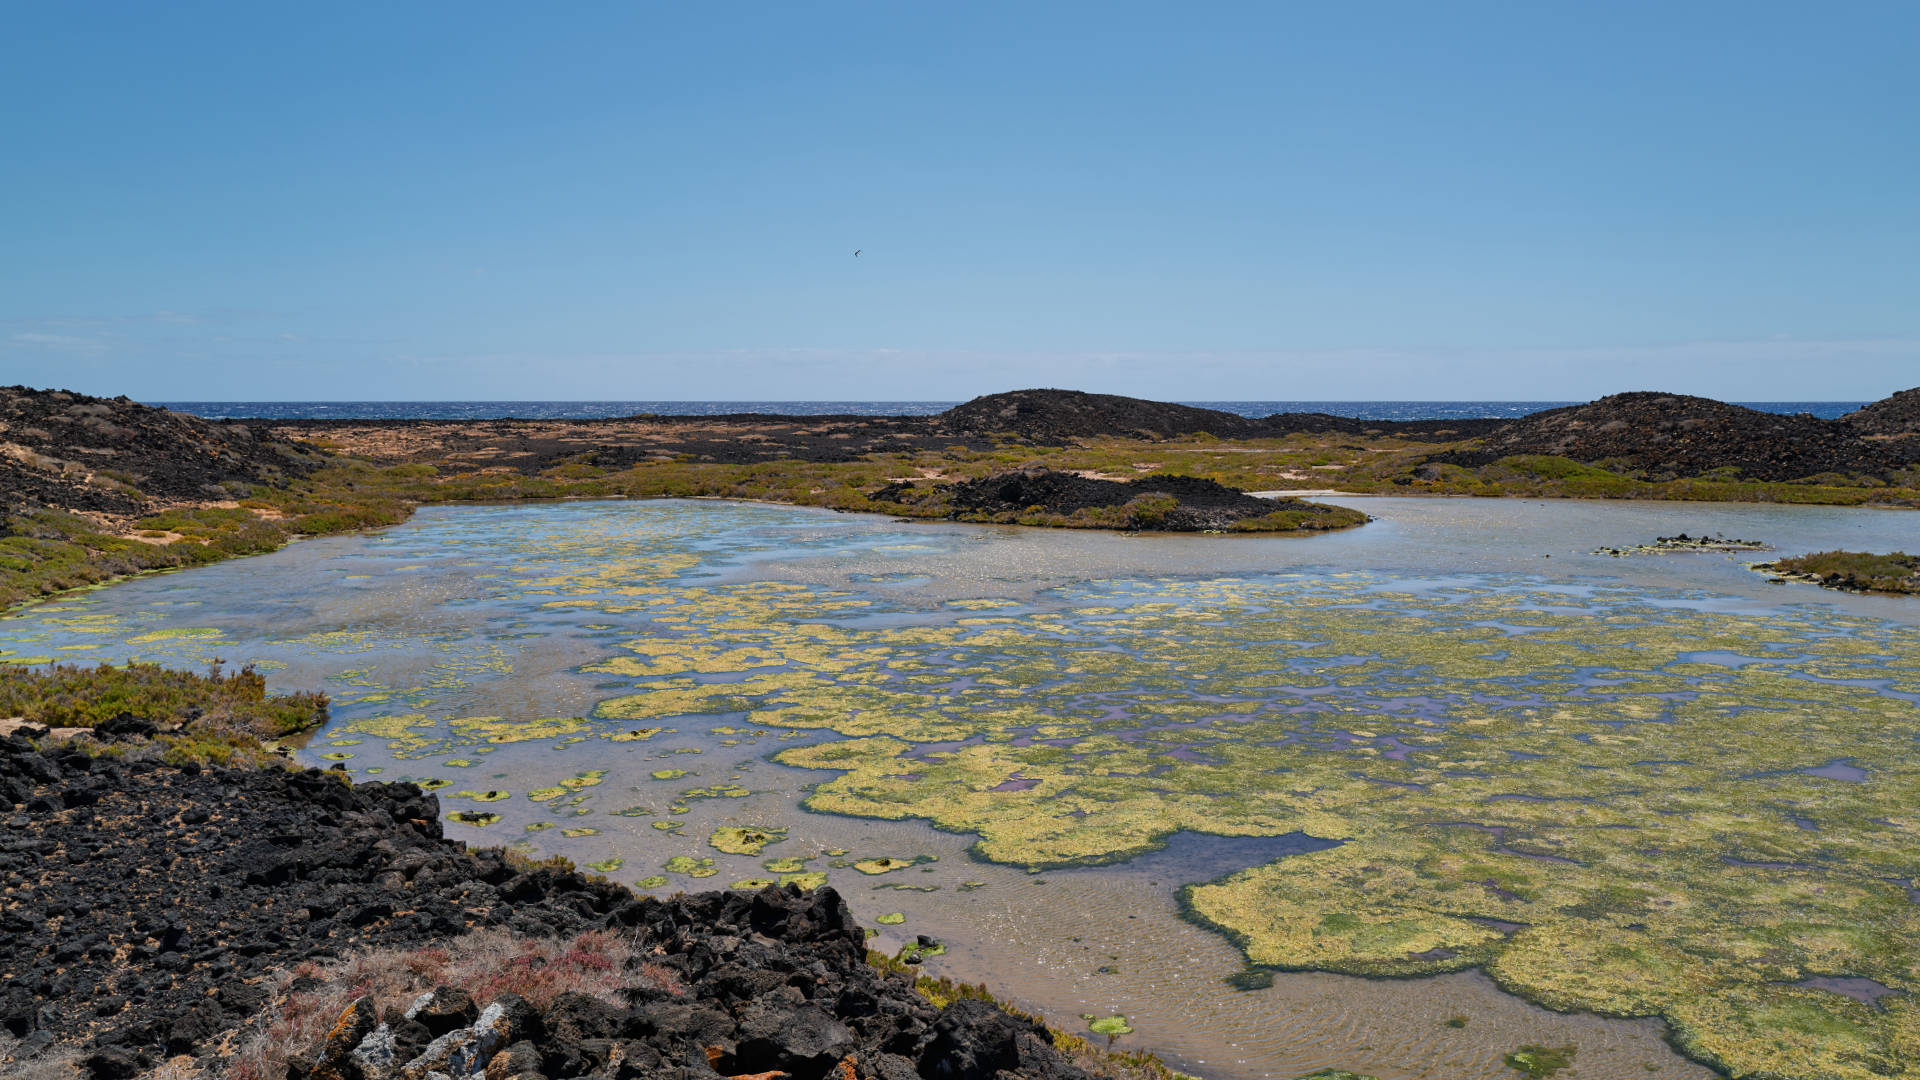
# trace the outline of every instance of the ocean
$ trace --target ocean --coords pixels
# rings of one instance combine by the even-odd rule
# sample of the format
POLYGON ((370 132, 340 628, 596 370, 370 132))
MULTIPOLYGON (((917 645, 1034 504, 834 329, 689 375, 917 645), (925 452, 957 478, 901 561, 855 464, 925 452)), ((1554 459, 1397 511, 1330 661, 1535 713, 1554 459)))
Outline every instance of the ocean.
MULTIPOLYGON (((166 408, 211 419, 351 419, 374 420, 425 419, 466 420, 509 418, 542 419, 596 419, 639 415, 721 415, 725 414, 931 416, 960 403, 952 401, 181 401, 154 403, 166 408)), ((1192 401, 1185 404, 1253 417, 1292 412, 1314 412, 1371 420, 1510 418, 1582 402, 1557 401, 1280 401, 1192 401)), ((1863 401, 1794 401, 1790 402, 1736 402, 1752 409, 1785 414, 1806 413, 1825 418, 1838 417, 1868 404, 1863 401)))

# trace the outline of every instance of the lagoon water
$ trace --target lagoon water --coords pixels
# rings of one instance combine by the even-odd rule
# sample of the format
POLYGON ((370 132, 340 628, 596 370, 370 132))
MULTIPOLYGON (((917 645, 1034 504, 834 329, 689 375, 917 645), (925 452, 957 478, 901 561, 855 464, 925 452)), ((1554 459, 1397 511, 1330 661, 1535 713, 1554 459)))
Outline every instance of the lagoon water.
MULTIPOLYGON (((1137 1033, 1124 1039, 1206 1078, 1289 1077, 1336 1065, 1394 1080, 1511 1077, 1500 1056, 1525 1043, 1579 1046, 1577 1076, 1709 1077, 1664 1044, 1659 1022, 1549 1012, 1504 993, 1478 971, 1399 981, 1281 972, 1265 990, 1229 986, 1246 959, 1226 938, 1180 917, 1179 888, 1328 845, 1308 836, 1178 831, 1157 851, 1070 869, 1038 854, 989 862, 974 854, 974 832, 936 830, 911 806, 889 821, 877 787, 828 814, 801 805, 839 774, 774 760, 845 738, 899 737, 930 765, 973 746, 1067 743, 1093 732, 1128 743, 1211 722, 1235 695, 1184 673, 1183 648, 1222 650, 1242 628, 1216 610, 1352 610, 1434 621, 1474 603, 1509 611, 1503 632, 1525 634, 1531 613, 1658 620, 1660 611, 1862 627, 1910 648, 1920 603, 1770 584, 1744 564, 1761 556, 1682 553, 1615 558, 1592 552, 1680 532, 1760 539, 1783 551, 1910 548, 1920 517, 1890 511, 1770 506, 1351 497, 1337 500, 1376 517, 1366 528, 1315 538, 1129 535, 953 525, 715 501, 588 502, 432 507, 383 532, 308 540, 274 554, 133 581, 31 608, 0 622, 0 660, 258 664, 276 689, 322 688, 334 699, 333 721, 298 752, 309 765, 341 764, 361 779, 419 778, 439 783, 445 807, 488 822, 446 826, 469 843, 519 843, 662 893, 795 873, 824 873, 889 950, 925 932, 952 944, 928 970, 990 985, 1070 1029, 1085 1015, 1125 1014, 1137 1033), (713 829, 732 824, 787 830, 759 855, 724 854, 706 842, 713 829), (820 716, 816 705, 845 697, 858 715, 820 716), (882 856, 902 867, 871 874, 854 864, 882 856)), ((1391 709, 1437 716, 1476 704, 1355 655, 1356 678, 1328 680, 1305 666, 1275 714, 1391 709)), ((1793 657, 1702 649, 1690 662, 1736 671, 1793 657)), ((1173 770, 1209 746, 1158 742, 1173 770)), ((1070 833, 1020 843, 1096 846, 1107 838, 1070 833)), ((1021 794, 1034 785, 1017 773, 989 791, 1021 794)), ((1516 678, 1514 695, 1545 692, 1516 678)))

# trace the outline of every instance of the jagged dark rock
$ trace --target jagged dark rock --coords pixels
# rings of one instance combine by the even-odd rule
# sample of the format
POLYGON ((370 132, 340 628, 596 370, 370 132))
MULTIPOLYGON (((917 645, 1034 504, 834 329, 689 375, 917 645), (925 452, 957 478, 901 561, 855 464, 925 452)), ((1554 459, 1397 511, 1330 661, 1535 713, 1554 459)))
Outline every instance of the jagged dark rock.
POLYGON ((1889 437, 1920 437, 1920 387, 1901 391, 1846 415, 1842 419, 1863 435, 1889 437))
MULTIPOLYGON (((376 947, 415 949, 489 926, 542 937, 612 929, 657 973, 627 984, 625 1005, 564 991, 541 1010, 504 992, 480 1003, 462 987, 443 987, 415 1002, 354 1001, 310 1052, 291 1061, 288 1080, 393 1080, 434 1069, 508 1077, 705 1078, 780 1071, 797 1080, 900 1080, 997 1075, 1075 1080, 1086 1075, 1055 1050, 1044 1028, 972 1000, 937 1009, 903 979, 867 964, 865 936, 837 892, 790 887, 643 899, 604 879, 512 860, 500 849, 470 850, 441 836, 438 801, 410 784, 348 784, 321 771, 226 769, 99 757, 14 736, 0 745, 0 1027, 28 1048, 71 1048, 82 1076, 107 1080, 136 1076, 171 1055, 192 1054, 217 1076, 224 1033, 245 1027, 270 1003, 268 973, 376 947)), ((319 984, 303 977, 290 983, 294 993, 319 984)))
POLYGON ((1166 494, 1180 501, 1179 517, 1196 519, 1190 527, 1206 527, 1198 519, 1218 519, 1222 523, 1272 512, 1274 503, 1205 479, 1167 475, 1124 481, 1096 479, 1050 469, 1031 469, 1008 472, 958 483, 949 490, 950 501, 957 512, 1021 511, 1034 506, 1051 513, 1070 514, 1080 510, 1122 506, 1143 495, 1166 494))

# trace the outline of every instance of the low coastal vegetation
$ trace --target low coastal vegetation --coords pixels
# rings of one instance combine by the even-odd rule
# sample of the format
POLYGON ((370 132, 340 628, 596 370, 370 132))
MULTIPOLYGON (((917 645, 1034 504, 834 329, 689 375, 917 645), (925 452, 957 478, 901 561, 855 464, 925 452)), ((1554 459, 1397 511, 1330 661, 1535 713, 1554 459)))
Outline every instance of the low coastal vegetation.
POLYGON ((333 486, 330 471, 318 478, 301 481, 298 489, 260 488, 233 506, 177 505, 159 513, 118 518, 81 514, 57 508, 39 508, 0 519, 0 609, 68 590, 89 587, 131 575, 203 565, 234 557, 275 551, 293 539, 399 523, 411 513, 411 501, 347 485, 333 486))
POLYGON ((144 664, 83 666, 60 664, 32 666, 17 661, 0 666, 0 717, 16 718, 48 729, 85 729, 86 742, 113 753, 125 753, 132 745, 172 762, 259 763, 275 758, 266 743, 318 727, 328 718, 328 699, 318 692, 268 694, 264 677, 249 666, 228 674, 216 666, 203 674, 144 664))
POLYGON ((1902 552, 1880 554, 1836 550, 1784 558, 1768 563, 1755 564, 1754 569, 1839 590, 1904 594, 1920 594, 1920 557, 1902 552))

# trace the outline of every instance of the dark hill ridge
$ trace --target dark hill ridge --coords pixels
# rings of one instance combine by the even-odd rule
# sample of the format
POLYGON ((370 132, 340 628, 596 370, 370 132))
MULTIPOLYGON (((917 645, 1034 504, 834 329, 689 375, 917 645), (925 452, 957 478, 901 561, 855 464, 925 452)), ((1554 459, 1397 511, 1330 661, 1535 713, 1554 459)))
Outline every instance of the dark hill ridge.
POLYGON ((311 470, 320 458, 316 452, 270 435, 265 428, 237 422, 217 422, 136 403, 124 397, 106 399, 63 391, 0 387, 0 513, 45 507, 127 513, 142 509, 149 500, 224 500, 237 494, 225 484, 274 483, 311 470))
POLYGON ((1884 479, 1903 468, 1920 463, 1920 388, 1904 391, 1837 420, 1769 413, 1705 398, 1652 392, 1618 393, 1587 404, 1546 411, 1513 420, 1368 421, 1315 413, 1276 414, 1260 419, 1170 403, 1061 390, 1024 390, 978 397, 933 419, 968 434, 1005 433, 1031 442, 1060 443, 1093 437, 1164 438, 1203 433, 1223 438, 1278 437, 1296 433, 1402 437, 1436 441, 1485 440, 1478 446, 1445 451, 1434 460, 1480 466, 1510 455, 1552 455, 1608 465, 1654 480, 1695 477, 1731 468, 1740 479, 1791 482, 1824 474, 1884 479))
POLYGON ((1028 441, 1060 443, 1090 437, 1162 439, 1202 433, 1224 438, 1277 437, 1300 432, 1466 438, 1493 431, 1506 422, 1498 419, 1398 421, 1364 420, 1321 413, 1282 413, 1256 419, 1222 411, 1123 396, 1054 389, 1026 389, 976 397, 931 419, 960 435, 1011 434, 1028 441))
MULTIPOLYGON (((1700 476, 1730 467, 1741 478, 1768 481, 1794 481, 1824 474, 1884 476, 1920 459, 1920 445, 1906 446, 1864 438, 1849 420, 1826 420, 1810 416, 1767 413, 1706 398, 1648 392, 1615 394, 1587 404, 1537 413, 1509 422, 1482 440, 1479 449, 1454 452, 1438 458, 1461 464, 1484 464, 1508 455, 1542 454, 1607 465, 1657 480, 1700 476)), ((1888 403, 1884 402, 1860 411, 1865 414, 1888 403)))

